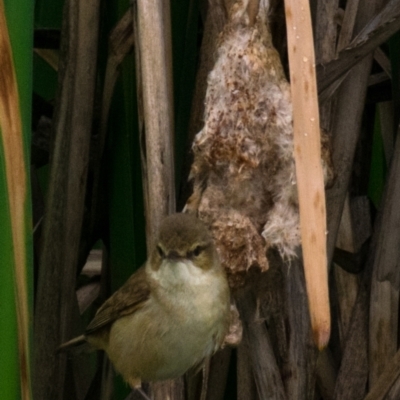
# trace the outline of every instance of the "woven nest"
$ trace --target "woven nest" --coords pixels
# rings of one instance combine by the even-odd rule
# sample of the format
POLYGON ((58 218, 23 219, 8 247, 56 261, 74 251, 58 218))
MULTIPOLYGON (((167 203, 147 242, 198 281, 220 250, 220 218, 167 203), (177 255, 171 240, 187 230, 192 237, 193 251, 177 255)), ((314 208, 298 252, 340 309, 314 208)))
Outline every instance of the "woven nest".
MULTIPOLYGON (((247 12, 247 2, 240 1, 233 4, 229 14, 229 20, 219 38, 217 60, 208 77, 205 104, 204 127, 195 137, 193 145, 194 159, 190 176, 194 183, 194 191, 186 206, 189 211, 197 212, 199 217, 210 226, 222 262, 228 273, 232 286, 240 285, 250 267, 254 266, 263 271, 268 270, 267 250, 271 247, 276 247, 284 259, 293 258, 300 243, 299 216, 293 152, 293 136, 292 107, 289 84, 286 80, 279 56, 272 43, 267 21, 267 10, 261 4, 254 22, 247 12)), ((326 134, 323 132, 323 164, 327 176, 331 174, 326 134)))

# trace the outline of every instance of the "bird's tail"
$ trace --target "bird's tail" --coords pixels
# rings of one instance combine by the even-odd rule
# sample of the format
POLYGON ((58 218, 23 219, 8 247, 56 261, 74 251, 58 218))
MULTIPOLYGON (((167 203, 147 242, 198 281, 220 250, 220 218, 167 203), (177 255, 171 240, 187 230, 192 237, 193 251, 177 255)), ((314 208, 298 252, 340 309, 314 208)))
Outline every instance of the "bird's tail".
POLYGON ((76 347, 86 345, 87 343, 84 335, 80 335, 80 336, 74 338, 64 343, 60 346, 58 347, 57 352, 58 353, 59 353, 71 350, 76 347))

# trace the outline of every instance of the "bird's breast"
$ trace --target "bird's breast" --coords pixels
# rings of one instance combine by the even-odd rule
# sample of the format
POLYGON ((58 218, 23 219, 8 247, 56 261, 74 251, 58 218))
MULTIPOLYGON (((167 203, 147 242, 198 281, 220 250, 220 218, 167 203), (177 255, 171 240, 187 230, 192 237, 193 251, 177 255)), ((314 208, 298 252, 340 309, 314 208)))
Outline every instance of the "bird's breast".
POLYGON ((195 266, 191 260, 184 260, 186 261, 167 262, 157 271, 150 276, 155 280, 154 291, 156 300, 160 301, 160 306, 164 308, 166 314, 171 314, 177 318, 181 324, 188 320, 192 325, 197 323, 206 327, 214 325, 221 317, 229 307, 229 291, 227 285, 226 279, 217 272, 210 270, 204 270, 195 266))
POLYGON ((206 272, 192 265, 180 265, 174 264, 168 274, 162 274, 167 268, 160 268, 157 272, 148 276, 154 283, 151 296, 143 308, 131 315, 121 318, 114 323, 110 332, 110 344, 109 348, 114 365, 124 376, 128 380, 134 377, 147 381, 170 379, 179 376, 211 354, 219 347, 229 326, 229 292, 226 281, 212 272, 206 272), (129 376, 125 376, 124 371, 129 371, 129 376))

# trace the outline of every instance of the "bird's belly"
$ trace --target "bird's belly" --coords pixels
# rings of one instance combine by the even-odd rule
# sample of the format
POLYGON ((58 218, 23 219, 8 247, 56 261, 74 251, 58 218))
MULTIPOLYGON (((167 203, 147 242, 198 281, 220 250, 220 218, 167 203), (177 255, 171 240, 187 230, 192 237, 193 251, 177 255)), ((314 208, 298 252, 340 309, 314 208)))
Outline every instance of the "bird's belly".
POLYGON ((190 368, 195 365, 214 352, 217 345, 216 342, 222 340, 225 328, 216 322, 225 320, 219 314, 208 310, 204 313, 194 309, 188 310, 186 306, 183 312, 167 310, 161 312, 159 307, 153 308, 151 302, 147 307, 133 314, 121 318, 115 322, 111 328, 109 344, 107 351, 110 358, 117 370, 123 372, 124 378, 129 382, 138 378, 144 381, 152 381, 169 379, 182 375, 190 368))

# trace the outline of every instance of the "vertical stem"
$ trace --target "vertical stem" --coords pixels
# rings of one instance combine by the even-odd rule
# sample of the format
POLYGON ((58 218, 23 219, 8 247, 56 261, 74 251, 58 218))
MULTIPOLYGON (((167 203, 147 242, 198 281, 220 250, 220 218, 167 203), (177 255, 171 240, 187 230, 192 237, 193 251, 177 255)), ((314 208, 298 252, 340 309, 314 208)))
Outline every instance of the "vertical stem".
POLYGON ((330 334, 330 318, 326 247, 326 224, 325 197, 320 148, 320 128, 317 89, 316 84, 315 63, 311 19, 308 0, 286 0, 285 9, 287 24, 288 48, 293 108, 295 160, 300 211, 300 223, 306 284, 314 339, 318 347, 322 348, 327 344, 330 334))
POLYGON ((62 32, 63 37, 58 99, 54 120, 55 140, 51 163, 51 171, 45 217, 43 227, 42 250, 40 257, 40 265, 37 294, 35 322, 35 399, 60 399, 64 397, 64 391, 67 356, 55 353, 60 343, 72 337, 71 322, 73 313, 72 308, 75 294, 76 272, 83 219, 86 184, 95 89, 100 0, 90 0, 82 2, 78 0, 69 0, 65 3, 64 22, 62 32))
POLYGON ((147 219, 147 248, 151 248, 154 238, 158 231, 161 218, 175 210, 174 160, 173 151, 173 103, 172 80, 172 63, 170 13, 170 5, 168 0, 146 0, 138 2, 138 25, 142 89, 143 95, 144 124, 146 136, 146 159, 148 191, 147 195, 148 203, 147 208, 148 212, 147 219))
MULTIPOLYGON (((175 197, 173 135, 174 124, 173 119, 172 60, 170 9, 169 0, 139 0, 137 6, 139 54, 136 60, 140 62, 140 78, 143 100, 143 116, 145 133, 146 151, 145 169, 147 173, 145 198, 148 202, 145 207, 147 212, 146 231, 148 252, 152 247, 162 218, 175 211, 175 197)), ((151 385, 155 400, 174 399, 183 398, 183 380, 176 380, 151 385)))

